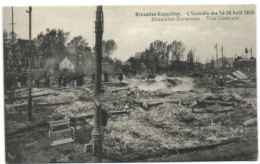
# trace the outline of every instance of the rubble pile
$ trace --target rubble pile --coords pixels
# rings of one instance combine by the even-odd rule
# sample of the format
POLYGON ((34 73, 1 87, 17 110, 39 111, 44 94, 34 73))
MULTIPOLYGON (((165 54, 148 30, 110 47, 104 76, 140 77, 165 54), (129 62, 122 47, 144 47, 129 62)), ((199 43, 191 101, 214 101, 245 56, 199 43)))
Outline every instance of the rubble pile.
POLYGON ((71 117, 77 117, 81 115, 89 115, 94 114, 94 111, 95 107, 93 102, 88 102, 74 101, 74 102, 68 105, 58 106, 52 114, 53 115, 57 114, 58 115, 63 115, 65 118, 66 116, 70 118, 71 117))
MULTIPOLYGON (((205 147, 215 146, 231 142, 243 137, 246 132, 248 127, 255 126, 257 122, 256 119, 257 110, 256 105, 256 88, 243 88, 218 87, 211 83, 204 85, 196 85, 204 82, 203 80, 187 78, 170 78, 164 75, 151 80, 137 79, 139 78, 126 79, 122 82, 111 82, 103 83, 101 97, 102 108, 108 112, 109 116, 106 126, 102 128, 104 135, 104 155, 115 160, 124 161, 133 161, 147 158, 153 156, 159 156, 175 153, 183 152, 190 149, 199 149, 205 147)), ((39 95, 33 99, 35 112, 44 117, 44 121, 56 120, 67 118, 81 118, 83 121, 76 131, 77 136, 75 142, 71 143, 76 145, 87 144, 82 137, 90 138, 91 133, 83 129, 92 129, 93 117, 95 106, 93 100, 93 84, 89 83, 80 87, 71 87, 56 89, 33 89, 33 95, 39 95)), ((15 104, 19 106, 24 106, 22 111, 26 111, 26 106, 21 104, 26 104, 27 98, 22 101, 16 100, 15 104)), ((73 163, 84 159, 77 159, 75 154, 68 159, 73 159, 73 163)), ((22 98, 27 93, 20 93, 22 98)))
POLYGON ((190 148, 206 146, 226 143, 234 141, 245 134, 245 127, 255 125, 256 123, 256 90, 249 88, 245 89, 241 88, 237 89, 229 88, 214 88, 218 92, 196 88, 191 88, 190 91, 171 91, 161 89, 150 91, 135 88, 134 92, 135 94, 133 103, 134 105, 130 117, 123 117, 111 120, 107 126, 108 130, 106 137, 110 139, 110 148, 115 147, 110 152, 120 155, 124 158, 132 158, 131 160, 141 158, 147 154, 157 155, 161 152, 166 152, 176 150, 181 150, 190 148), (129 151, 139 151, 139 154, 133 154, 129 155, 129 151))

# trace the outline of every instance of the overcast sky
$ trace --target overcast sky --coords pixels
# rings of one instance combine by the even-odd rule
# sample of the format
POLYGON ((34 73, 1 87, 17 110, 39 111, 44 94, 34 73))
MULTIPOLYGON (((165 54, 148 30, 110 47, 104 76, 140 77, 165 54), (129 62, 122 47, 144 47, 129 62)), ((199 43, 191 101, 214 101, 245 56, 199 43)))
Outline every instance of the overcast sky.
MULTIPOLYGON (((197 12, 208 11, 224 11, 255 10, 255 6, 251 5, 237 6, 196 6, 103 6, 104 18, 104 33, 103 40, 113 39, 117 42, 118 47, 113 56, 125 61, 137 52, 143 51, 148 48, 150 43, 156 40, 166 41, 169 43, 175 40, 182 41, 185 45, 186 49, 185 54, 185 60, 189 49, 195 49, 196 56, 200 56, 200 61, 210 60, 214 56, 216 52, 214 48, 215 44, 218 43, 219 51, 219 56, 221 46, 224 45, 224 55, 227 57, 234 57, 235 54, 240 55, 244 52, 245 48, 253 48, 253 57, 256 53, 256 20, 255 15, 251 16, 240 16, 238 21, 208 21, 205 16, 201 16, 199 21, 190 21, 180 22, 176 21, 160 22, 152 22, 150 17, 136 17, 135 12, 180 12, 182 16, 186 16, 187 11, 193 11, 197 12)), ((32 14, 32 36, 35 37, 41 32, 45 32, 46 28, 58 28, 62 29, 66 32, 70 32, 70 39, 78 35, 82 35, 93 48, 95 40, 94 26, 96 6, 72 7, 33 7, 32 14)), ((28 39, 28 13, 26 13, 27 7, 14 7, 14 12, 15 32, 23 39, 28 39)), ((3 28, 11 32, 11 8, 7 7, 3 9, 3 28)))

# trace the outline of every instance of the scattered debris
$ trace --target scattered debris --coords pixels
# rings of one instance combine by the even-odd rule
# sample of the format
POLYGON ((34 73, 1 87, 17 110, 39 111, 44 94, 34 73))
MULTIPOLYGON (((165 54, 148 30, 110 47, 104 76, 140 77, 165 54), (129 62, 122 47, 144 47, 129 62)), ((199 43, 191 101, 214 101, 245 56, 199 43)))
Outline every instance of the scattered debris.
POLYGON ((125 91, 132 89, 129 87, 123 87, 125 88, 120 88, 114 89, 110 92, 114 93, 122 91, 123 91, 127 90, 125 91))
POLYGON ((244 122, 243 125, 247 127, 248 126, 256 125, 257 123, 257 118, 253 118, 251 119, 250 119, 244 122))
MULTIPOLYGON (((104 93, 102 93, 101 102, 102 109, 106 110, 108 114, 107 125, 103 129, 105 149, 104 154, 107 157, 115 157, 115 161, 124 159, 131 161, 156 155, 161 157, 161 151, 165 154, 172 154, 186 152, 207 148, 213 148, 220 145, 231 143, 238 137, 245 135, 245 128, 256 124, 256 92, 255 88, 244 88, 245 85, 252 85, 253 83, 246 79, 239 79, 230 75, 229 81, 225 85, 235 86, 239 84, 244 86, 239 88, 223 87, 217 87, 210 80, 206 81, 198 79, 190 81, 180 78, 169 78, 165 76, 153 79, 148 81, 134 78, 130 79, 124 78, 125 83, 109 82, 103 84, 104 93), (188 82, 188 87, 184 89, 183 88, 188 82), (196 84, 206 83, 203 85, 196 84)), ((78 147, 88 143, 91 137, 91 130, 93 127, 93 121, 95 105, 93 101, 93 84, 87 84, 79 87, 75 87, 58 89, 33 89, 33 93, 34 111, 34 115, 38 114, 41 118, 38 123, 28 125, 26 124, 22 127, 15 127, 10 123, 14 116, 19 117, 19 112, 13 108, 21 108, 21 112, 27 110, 27 101, 23 99, 17 99, 13 105, 6 104, 6 108, 12 111, 12 114, 7 113, 7 126, 14 128, 5 134, 18 136, 33 134, 38 135, 33 131, 36 129, 47 135, 47 122, 65 119, 70 120, 71 124, 75 129, 75 141, 68 144, 63 144, 60 148, 67 149, 71 149, 70 145, 78 147)), ((69 153, 59 158, 54 156, 49 159, 54 159, 57 161, 64 161, 73 159, 73 161, 84 161, 81 151, 78 148, 76 153, 69 153)), ((26 97, 28 93, 19 92, 19 97, 26 97)), ((60 149, 54 147, 57 153, 63 154, 60 149)), ((26 115, 25 111, 21 115, 26 115)), ((42 137, 47 142, 47 139, 42 137)))

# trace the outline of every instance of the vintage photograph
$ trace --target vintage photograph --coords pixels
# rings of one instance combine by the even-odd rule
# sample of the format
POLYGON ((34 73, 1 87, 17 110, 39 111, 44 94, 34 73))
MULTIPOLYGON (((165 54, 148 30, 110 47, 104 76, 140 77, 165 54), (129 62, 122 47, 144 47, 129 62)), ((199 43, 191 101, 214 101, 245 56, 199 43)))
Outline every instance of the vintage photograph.
POLYGON ((228 161, 258 161, 257 115, 256 32, 256 5, 146 5, 54 6, 3 6, 3 55, 5 150, 5 162, 10 163, 62 163, 163 162, 228 161))

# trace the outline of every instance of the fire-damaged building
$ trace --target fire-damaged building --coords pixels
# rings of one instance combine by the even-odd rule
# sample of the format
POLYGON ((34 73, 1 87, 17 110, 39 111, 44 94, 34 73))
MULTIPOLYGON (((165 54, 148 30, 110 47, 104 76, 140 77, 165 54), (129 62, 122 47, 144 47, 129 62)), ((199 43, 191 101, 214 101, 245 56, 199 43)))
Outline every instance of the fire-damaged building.
POLYGON ((234 70, 235 69, 237 68, 234 68, 234 58, 232 57, 228 57, 230 58, 222 57, 224 58, 220 58, 214 62, 214 67, 216 70, 218 66, 218 70, 225 72, 230 72, 234 70))
POLYGON ((251 75, 255 75, 256 71, 256 58, 252 57, 251 58, 247 58, 237 57, 234 61, 234 69, 236 70, 240 70, 247 73, 251 75))

